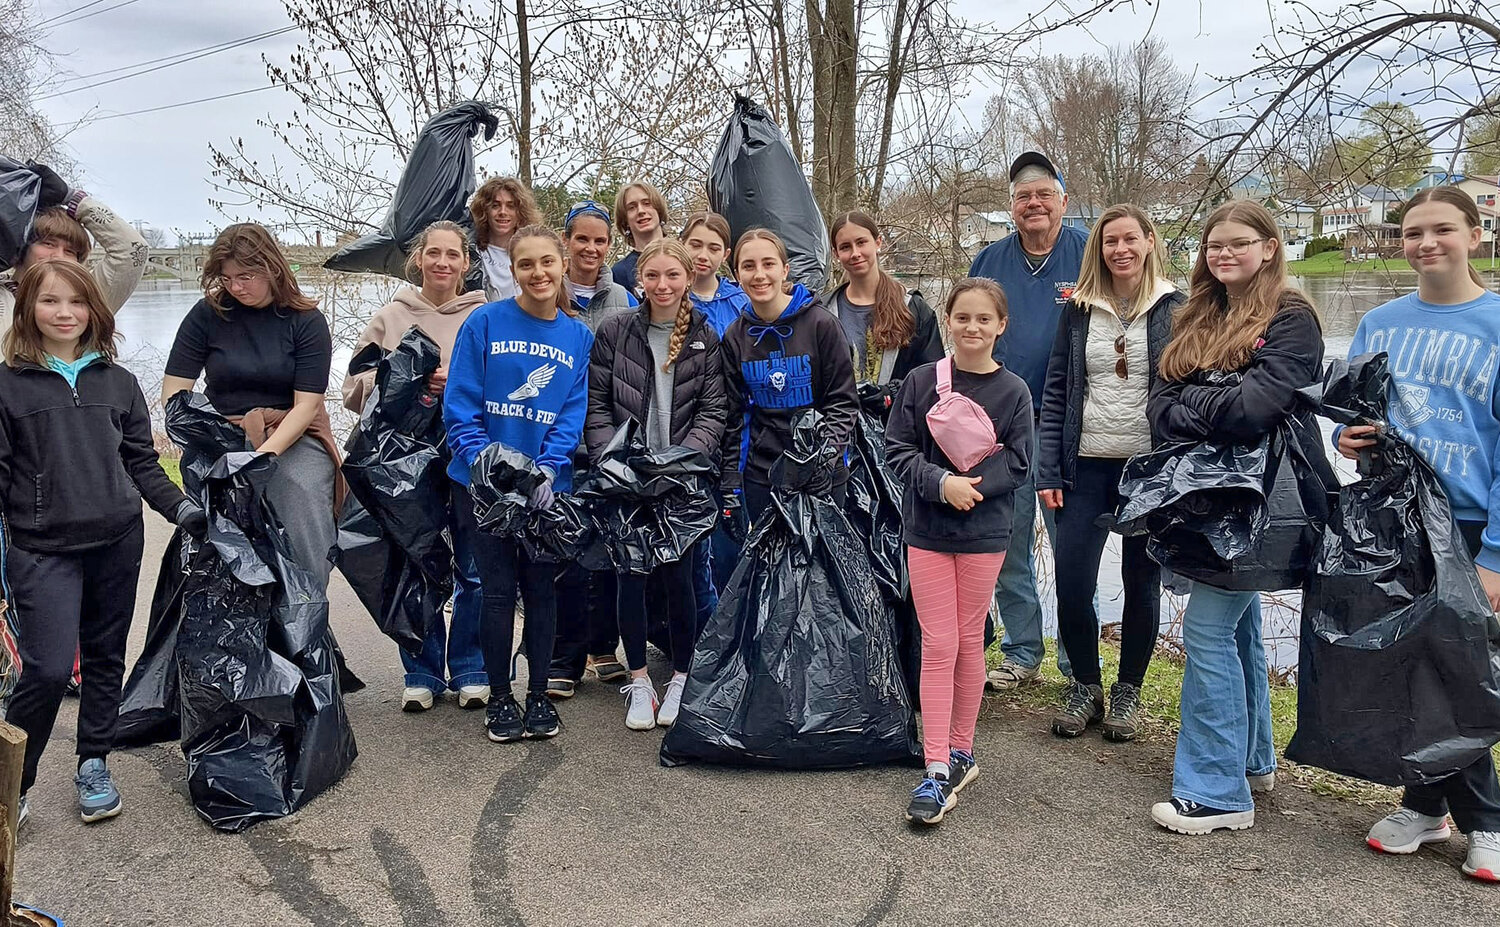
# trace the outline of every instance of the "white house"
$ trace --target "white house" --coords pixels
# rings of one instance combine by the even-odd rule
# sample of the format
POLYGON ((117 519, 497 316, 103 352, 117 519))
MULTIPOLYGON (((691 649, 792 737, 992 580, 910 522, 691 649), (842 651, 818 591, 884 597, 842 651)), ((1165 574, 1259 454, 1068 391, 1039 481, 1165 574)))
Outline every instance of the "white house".
POLYGON ((1330 195, 1330 202, 1320 210, 1322 221, 1322 235, 1342 237, 1347 247, 1392 252, 1399 250, 1399 225, 1387 221, 1388 213, 1399 208, 1404 201, 1401 193, 1379 185, 1365 185, 1345 192, 1341 197, 1337 191, 1330 195))
POLYGON ((1497 224, 1500 220, 1500 186, 1496 176, 1486 175, 1472 175, 1458 179, 1454 185, 1474 200, 1479 209, 1483 231, 1482 242, 1488 245, 1494 241, 1497 224))
POLYGON ((974 212, 963 218, 960 223, 960 243, 965 250, 974 253, 986 246, 1004 238, 1014 231, 1014 225, 1010 211, 993 211, 991 212, 974 212))
POLYGON ((1288 201, 1281 203, 1276 215, 1279 230, 1284 240, 1288 242, 1311 238, 1314 232, 1315 220, 1319 212, 1318 207, 1308 203, 1288 201))

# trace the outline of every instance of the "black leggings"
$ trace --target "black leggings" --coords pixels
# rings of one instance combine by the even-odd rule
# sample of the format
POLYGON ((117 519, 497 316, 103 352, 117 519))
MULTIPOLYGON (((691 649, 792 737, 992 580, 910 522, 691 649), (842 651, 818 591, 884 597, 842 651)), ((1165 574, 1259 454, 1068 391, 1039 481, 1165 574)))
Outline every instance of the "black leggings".
POLYGON ((588 656, 614 656, 619 643, 616 607, 616 574, 611 571, 589 571, 576 562, 570 562, 558 573, 556 581, 556 637, 549 675, 554 678, 571 680, 576 683, 583 678, 588 656))
POLYGON ((693 578, 693 553, 691 549, 684 558, 661 566, 648 575, 621 573, 618 578, 618 610, 620 635, 624 643, 627 665, 632 670, 645 669, 648 630, 647 595, 649 586, 653 606, 665 608, 674 673, 688 672, 697 637, 697 615, 695 589, 693 578))
POLYGON ((540 694, 545 691, 556 627, 555 564, 533 562, 513 540, 494 536, 479 529, 473 513, 473 504, 466 487, 455 483, 453 503, 458 531, 469 533, 480 577, 482 605, 480 620, 481 647, 493 698, 510 692, 510 671, 518 584, 525 610, 523 639, 528 667, 528 693, 540 694))
MULTIPOLYGON (((1096 523, 1101 515, 1113 515, 1120 502, 1118 486, 1125 459, 1078 457, 1074 488, 1063 492, 1063 507, 1056 511, 1056 532, 1054 547, 1059 634, 1077 680, 1088 685, 1100 685, 1098 620, 1095 601, 1100 561, 1110 531, 1096 523)), ((1147 536, 1122 538, 1122 581, 1124 594, 1119 682, 1139 687, 1143 684, 1160 628, 1160 567, 1146 555, 1147 536)))
POLYGON ((21 676, 8 706, 7 720, 28 734, 20 789, 23 795, 36 780, 38 761, 48 743, 67 684, 73 673, 75 653, 80 655, 83 678, 77 730, 77 752, 80 759, 105 758, 113 745, 119 711, 127 637, 133 615, 143 550, 143 523, 138 520, 123 537, 104 546, 74 553, 30 552, 12 545, 6 553, 6 568, 22 666, 21 676))

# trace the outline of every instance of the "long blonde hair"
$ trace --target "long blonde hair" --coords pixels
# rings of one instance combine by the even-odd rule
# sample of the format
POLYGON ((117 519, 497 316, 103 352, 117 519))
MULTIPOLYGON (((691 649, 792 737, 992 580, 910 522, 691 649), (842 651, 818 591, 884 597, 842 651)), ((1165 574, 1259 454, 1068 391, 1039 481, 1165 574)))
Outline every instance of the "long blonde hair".
POLYGON ((1113 304, 1112 276, 1103 253, 1103 236, 1105 227, 1110 223, 1122 219, 1135 220, 1143 235, 1154 239, 1154 245, 1145 255, 1142 273, 1136 289, 1122 313, 1123 320, 1128 322, 1150 308, 1147 303, 1155 289, 1158 280, 1165 276, 1163 272, 1166 262, 1163 244, 1149 216, 1137 205, 1125 203, 1110 206, 1101 214, 1090 233, 1083 250, 1082 262, 1074 296, 1080 303, 1113 304))
POLYGON ((1243 298, 1231 304, 1226 287, 1210 272, 1205 248, 1200 248, 1191 276, 1188 301, 1174 316, 1171 339, 1161 355, 1158 372, 1166 380, 1182 381, 1203 370, 1234 371, 1245 367, 1273 317, 1286 305, 1297 304, 1315 313, 1311 301, 1288 282, 1285 254, 1274 217, 1264 206, 1250 200, 1233 200, 1218 207, 1206 220, 1202 235, 1205 242, 1215 227, 1226 222, 1239 222, 1249 227, 1258 235, 1277 244, 1270 258, 1255 273, 1243 298))
MULTIPOLYGON (((693 308, 690 296, 693 273, 693 261, 685 245, 676 239, 662 238, 650 244, 641 252, 637 265, 638 270, 643 269, 650 260, 663 255, 680 262, 684 268, 689 285, 685 290, 677 312, 674 326, 669 341, 667 358, 662 367, 663 372, 669 371, 679 355, 691 327, 693 308)), ((646 310, 649 314, 649 300, 646 310)))

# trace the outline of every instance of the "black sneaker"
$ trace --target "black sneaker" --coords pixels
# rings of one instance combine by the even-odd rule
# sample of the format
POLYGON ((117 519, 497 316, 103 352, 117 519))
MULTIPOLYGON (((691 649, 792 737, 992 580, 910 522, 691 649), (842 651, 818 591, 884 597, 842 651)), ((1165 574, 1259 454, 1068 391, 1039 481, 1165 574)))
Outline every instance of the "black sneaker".
POLYGON ((929 825, 938 824, 956 801, 950 781, 946 778, 935 774, 928 774, 914 790, 905 816, 907 821, 929 825))
POLYGON ((550 699, 543 693, 528 693, 524 726, 524 736, 529 739, 539 739, 555 737, 559 732, 561 727, 560 718, 550 699))
POLYGON ((1218 829, 1241 830, 1250 828, 1254 823, 1254 810, 1236 812, 1213 808, 1192 801, 1173 797, 1169 802, 1159 802, 1152 807, 1151 814, 1154 821, 1168 830, 1187 835, 1206 835, 1218 829))
POLYGON ((1082 734, 1089 725, 1097 724, 1104 719, 1105 707, 1102 686, 1081 684, 1075 680, 1070 682, 1064 692, 1062 709, 1053 719, 1051 727, 1053 734, 1064 737, 1076 737, 1082 734))
POLYGON ((520 706, 508 693, 504 695, 496 695, 489 700, 486 711, 486 726, 489 739, 496 742, 505 743, 518 741, 525 735, 520 706))
POLYGON ((968 785, 978 778, 977 764, 973 755, 956 749, 951 749, 949 758, 951 791, 955 795, 968 785))
POLYGON ((1121 742, 1131 741, 1138 735, 1139 727, 1140 687, 1118 682, 1111 686, 1109 694, 1108 714, 1103 723, 1101 733, 1106 740, 1121 742))

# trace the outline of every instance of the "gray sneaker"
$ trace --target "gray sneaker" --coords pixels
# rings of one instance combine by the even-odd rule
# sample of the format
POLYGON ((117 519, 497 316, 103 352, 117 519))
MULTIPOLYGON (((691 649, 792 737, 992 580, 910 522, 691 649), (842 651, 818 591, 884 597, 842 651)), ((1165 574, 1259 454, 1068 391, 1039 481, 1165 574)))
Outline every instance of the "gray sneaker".
POLYGON ((1446 817, 1431 817, 1408 808, 1402 807, 1375 824, 1367 835, 1367 843, 1371 848, 1384 853, 1402 855, 1414 853, 1424 844, 1447 841, 1452 833, 1446 817))
POLYGON ((1101 685, 1087 685, 1074 681, 1065 689, 1062 709, 1054 717, 1051 727, 1053 734, 1064 737, 1076 737, 1082 734, 1088 726, 1103 721, 1105 714, 1104 696, 1101 685))
POLYGON ((986 687, 995 690, 1010 690, 1038 681, 1040 674, 1040 667, 1027 667, 1006 657, 999 669, 990 671, 987 675, 986 687))
POLYGON ((1482 832, 1476 831, 1469 834, 1469 852, 1461 870, 1466 874, 1478 880, 1500 884, 1500 832, 1482 832))
POLYGON ((121 797, 104 760, 99 758, 85 760, 79 769, 74 781, 78 792, 80 817, 86 824, 118 815, 122 807, 121 797))

